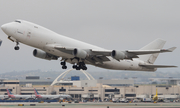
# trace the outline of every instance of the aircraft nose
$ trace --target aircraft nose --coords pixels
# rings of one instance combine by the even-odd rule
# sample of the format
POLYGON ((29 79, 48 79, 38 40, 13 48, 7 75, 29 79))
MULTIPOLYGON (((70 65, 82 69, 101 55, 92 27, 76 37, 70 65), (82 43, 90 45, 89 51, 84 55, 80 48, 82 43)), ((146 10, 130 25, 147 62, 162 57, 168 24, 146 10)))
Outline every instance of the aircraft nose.
POLYGON ((6 24, 5 24, 1 26, 1 28, 4 32, 6 29, 6 24))

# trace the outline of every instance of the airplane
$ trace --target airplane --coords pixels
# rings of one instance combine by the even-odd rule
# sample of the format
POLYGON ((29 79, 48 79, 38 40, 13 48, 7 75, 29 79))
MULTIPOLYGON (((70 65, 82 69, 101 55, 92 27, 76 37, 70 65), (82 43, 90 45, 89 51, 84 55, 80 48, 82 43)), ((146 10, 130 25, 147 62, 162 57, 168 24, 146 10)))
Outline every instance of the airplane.
POLYGON ((73 64, 72 68, 78 70, 82 69, 83 70, 87 70, 87 68, 86 64, 88 64, 96 66, 102 68, 116 70, 122 70, 145 71, 156 71, 158 67, 159 68, 177 67, 178 66, 168 65, 154 65, 154 63, 159 54, 160 53, 167 52, 171 52, 177 48, 173 47, 168 49, 162 49, 166 41, 165 41, 161 39, 157 39, 142 48, 138 50, 128 50, 124 51, 114 50, 109 50, 102 48, 77 40, 61 35, 58 34, 48 29, 34 23, 29 22, 24 20, 14 20, 16 21, 12 22, 2 25, 1 28, 3 31, 8 37, 8 39, 16 43, 15 50, 19 50, 19 43, 22 43, 32 47, 34 47, 38 49, 34 49, 33 54, 34 56, 42 59, 51 60, 56 60, 60 57, 62 58, 61 61, 62 69, 67 69, 66 62, 73 64))
POLYGON ((158 101, 158 96, 157 87, 156 90, 156 95, 153 96, 153 101, 156 101, 154 102, 158 101))
POLYGON ((35 95, 16 95, 12 94, 10 90, 8 89, 7 88, 7 93, 9 98, 14 99, 35 99, 35 95))
POLYGON ((51 100, 56 99, 69 98, 73 98, 69 95, 62 94, 60 95, 40 95, 36 89, 34 87, 34 90, 36 98, 42 99, 46 99, 51 100))
POLYGON ((0 95, 0 99, 5 100, 9 99, 8 95, 0 95))

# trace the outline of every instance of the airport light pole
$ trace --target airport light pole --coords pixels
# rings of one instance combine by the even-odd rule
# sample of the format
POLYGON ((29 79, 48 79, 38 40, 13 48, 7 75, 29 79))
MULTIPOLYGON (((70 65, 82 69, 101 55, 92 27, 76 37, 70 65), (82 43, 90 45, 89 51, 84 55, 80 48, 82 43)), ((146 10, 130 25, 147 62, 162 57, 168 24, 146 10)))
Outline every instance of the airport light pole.
POLYGON ((173 84, 171 84, 173 87, 173 96, 174 94, 174 84, 173 77, 169 77, 170 81, 173 81, 173 84))
POLYGON ((103 77, 99 77, 100 83, 101 84, 100 87, 100 92, 101 102, 102 100, 102 81, 103 77))
POLYGON ((135 84, 137 77, 132 77, 134 80, 134 95, 135 93, 135 86, 136 88, 135 84))
POLYGON ((16 79, 16 95, 17 93, 17 83, 18 79, 16 79))
POLYGON ((173 95, 175 95, 174 88, 174 84, 175 86, 174 82, 175 82, 173 79, 173 95))
POLYGON ((150 79, 151 83, 151 98, 152 96, 152 83, 153 79, 150 79))
MULTIPOLYGON (((68 89, 69 92, 69 96, 70 94, 70 84, 69 87, 69 91, 68 89)), ((71 81, 71 77, 67 78, 70 80, 68 81, 71 81)))

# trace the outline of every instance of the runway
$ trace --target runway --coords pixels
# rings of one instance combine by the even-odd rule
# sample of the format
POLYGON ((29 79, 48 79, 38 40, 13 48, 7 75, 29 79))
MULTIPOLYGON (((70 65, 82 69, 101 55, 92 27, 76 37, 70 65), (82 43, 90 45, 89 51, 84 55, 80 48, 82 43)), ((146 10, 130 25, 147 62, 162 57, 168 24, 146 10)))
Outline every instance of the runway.
POLYGON ((89 102, 87 103, 0 103, 1 106, 0 107, 3 108, 17 108, 21 107, 30 108, 50 108, 48 107, 55 108, 109 108, 107 107, 112 108, 146 108, 144 107, 153 108, 178 108, 180 107, 180 103, 117 103, 107 102, 97 103, 89 102), (18 106, 18 104, 24 104, 24 106, 18 106), (29 106, 33 104, 36 106, 29 106))

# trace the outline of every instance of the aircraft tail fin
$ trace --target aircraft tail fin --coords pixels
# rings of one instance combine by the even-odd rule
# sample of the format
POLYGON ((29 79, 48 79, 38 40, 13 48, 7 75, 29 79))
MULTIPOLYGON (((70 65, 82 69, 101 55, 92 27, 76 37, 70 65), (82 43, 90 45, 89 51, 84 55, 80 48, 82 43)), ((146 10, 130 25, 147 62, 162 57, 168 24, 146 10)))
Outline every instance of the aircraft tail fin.
MULTIPOLYGON (((167 42, 161 39, 157 39, 153 41, 142 48, 139 50, 147 50, 158 49, 162 49, 164 45, 164 44, 167 42)), ((160 53, 156 53, 156 54, 140 55, 139 54, 139 59, 140 59, 148 63, 153 64, 157 58, 159 54, 160 53)))
POLYGON ((35 95, 39 95, 38 91, 34 88, 35 95))
POLYGON ((7 88, 7 93, 8 95, 12 95, 11 91, 8 89, 7 88))

